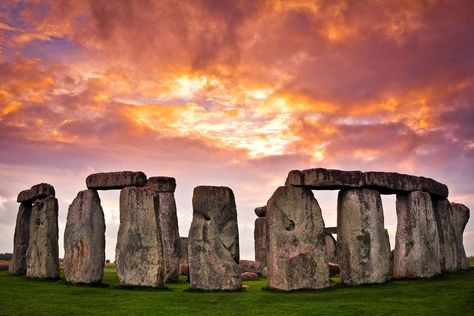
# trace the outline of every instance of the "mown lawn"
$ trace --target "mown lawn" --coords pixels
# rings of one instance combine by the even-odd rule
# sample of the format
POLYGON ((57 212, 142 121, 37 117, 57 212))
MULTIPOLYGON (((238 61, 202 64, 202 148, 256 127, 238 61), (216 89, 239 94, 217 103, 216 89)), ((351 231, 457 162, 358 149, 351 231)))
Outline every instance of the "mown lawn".
POLYGON ((167 315, 335 315, 341 314, 356 315, 374 314, 379 315, 474 315, 474 270, 443 275, 430 280, 415 280, 392 281, 379 285, 352 287, 345 287, 334 282, 331 288, 322 290, 286 293, 264 290, 265 280, 243 282, 247 287, 244 291, 236 293, 210 292, 195 292, 185 291, 190 287, 183 279, 177 283, 168 285, 168 290, 158 290, 138 288, 124 289, 119 287, 114 268, 108 266, 105 270, 104 284, 100 286, 74 286, 66 284, 63 280, 55 281, 35 280, 24 277, 12 277, 5 271, 0 271, 0 315, 26 314, 30 315, 77 314, 113 314, 136 315, 150 314, 167 315))

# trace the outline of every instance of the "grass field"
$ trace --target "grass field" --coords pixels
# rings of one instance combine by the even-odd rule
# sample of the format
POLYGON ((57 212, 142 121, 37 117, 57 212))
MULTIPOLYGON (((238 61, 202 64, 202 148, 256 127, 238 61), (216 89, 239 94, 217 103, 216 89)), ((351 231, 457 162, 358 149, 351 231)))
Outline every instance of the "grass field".
POLYGON ((158 290, 142 288, 126 289, 120 288, 114 268, 109 266, 105 268, 103 286, 75 286, 66 284, 64 280, 54 281, 38 280, 11 276, 5 271, 0 271, 0 315, 25 314, 31 315, 46 314, 50 315, 57 314, 117 314, 136 315, 141 314, 176 315, 332 315, 340 314, 357 315, 371 314, 382 315, 474 315, 474 270, 443 275, 430 280, 416 280, 390 281, 385 284, 355 287, 345 287, 333 281, 330 289, 286 293, 264 290, 266 280, 256 281, 245 281, 244 285, 248 286, 244 291, 236 293, 212 292, 188 292, 189 284, 182 279, 177 283, 169 284, 167 290, 158 290))

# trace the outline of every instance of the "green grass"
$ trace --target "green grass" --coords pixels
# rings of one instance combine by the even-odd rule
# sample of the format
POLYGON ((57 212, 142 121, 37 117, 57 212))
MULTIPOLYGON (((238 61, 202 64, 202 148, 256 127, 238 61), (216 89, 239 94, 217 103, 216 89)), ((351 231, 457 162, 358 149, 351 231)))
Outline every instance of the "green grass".
POLYGON ((167 285, 168 290, 159 290, 139 288, 125 289, 119 287, 114 267, 106 267, 103 281, 104 285, 98 286, 75 286, 66 284, 64 280, 52 281, 29 279, 25 277, 13 277, 4 271, 0 272, 0 315, 29 314, 63 314, 72 315, 95 314, 112 314, 135 315, 151 314, 166 315, 331 315, 339 314, 360 315, 368 314, 385 315, 473 315, 474 305, 474 270, 443 275, 429 280, 413 280, 391 281, 384 284, 355 287, 347 287, 334 283, 329 289, 286 293, 262 290, 266 285, 265 280, 257 281, 245 281, 244 285, 249 286, 244 291, 235 293, 213 292, 195 292, 185 291, 190 287, 183 278, 177 283, 167 285))
POLYGON ((469 264, 472 268, 473 266, 474 268, 474 256, 470 256, 469 258, 468 256, 469 264))

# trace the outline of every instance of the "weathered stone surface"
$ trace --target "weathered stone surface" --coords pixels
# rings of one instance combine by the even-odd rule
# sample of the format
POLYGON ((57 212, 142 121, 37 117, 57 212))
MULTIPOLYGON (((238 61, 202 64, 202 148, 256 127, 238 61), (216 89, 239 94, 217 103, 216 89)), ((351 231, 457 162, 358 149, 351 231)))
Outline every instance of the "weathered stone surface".
POLYGON ((188 259, 188 237, 180 237, 181 252, 180 263, 181 264, 186 263, 184 264, 188 264, 189 260, 188 259))
POLYGON ((259 278, 259 277, 256 273, 250 272, 245 272, 241 274, 241 279, 244 280, 258 280, 259 278))
POLYGON ((328 234, 326 234, 325 237, 326 249, 327 259, 329 263, 337 263, 337 245, 336 241, 332 235, 328 234))
POLYGON ((469 263, 465 251, 463 244, 463 233, 470 216, 470 210, 465 205, 457 203, 451 203, 452 208, 453 212, 453 226, 456 238, 457 250, 457 269, 464 270, 469 269, 469 263))
POLYGON ((312 192, 308 189, 289 186, 278 188, 268 202, 267 207, 267 215, 269 235, 269 244, 267 261, 269 273, 268 282, 268 287, 288 291, 292 290, 325 288, 329 286, 329 274, 326 250, 324 224, 321 214, 321 210, 312 192))
POLYGON ((94 190, 85 190, 79 192, 69 207, 64 235, 64 274, 67 282, 76 283, 98 283, 102 281, 105 258, 105 224, 103 211, 98 193, 94 190))
POLYGON ((32 189, 25 190, 20 192, 17 198, 17 202, 22 203, 33 203, 35 200, 44 198, 50 196, 55 196, 55 192, 54 187, 49 184, 45 183, 35 185, 30 188, 32 189))
POLYGON ((288 186, 301 186, 316 190, 346 189, 366 187, 376 189, 382 194, 403 194, 414 191, 424 191, 443 198, 448 196, 448 190, 447 186, 429 178, 412 176, 403 174, 384 172, 373 172, 347 171, 320 168, 301 170, 294 170, 289 172, 285 185, 288 186))
POLYGON ((265 266, 267 265, 267 259, 268 237, 268 228, 267 221, 266 217, 260 217, 255 220, 254 239, 255 261, 259 262, 265 266))
POLYGON ((189 248, 189 264, 191 288, 210 290, 241 290, 241 278, 238 265, 239 259, 239 241, 237 221, 237 214, 234 195, 231 189, 226 187, 199 186, 194 189, 193 200, 193 219, 188 236, 189 248))
POLYGON ((59 277, 59 260, 58 255, 59 251, 58 244, 58 202, 56 198, 51 196, 39 200, 33 205, 30 219, 29 234, 29 244, 27 252, 27 276, 35 278, 48 278, 55 279, 59 277))
POLYGON ((25 275, 27 270, 26 256, 29 243, 29 230, 30 220, 32 208, 31 204, 27 203, 20 203, 19 210, 17 216, 14 237, 14 249, 13 256, 10 262, 9 269, 10 274, 17 275, 25 275))
POLYGON ((381 197, 377 191, 363 188, 359 189, 340 190, 338 198, 338 239, 337 243, 338 263, 340 267, 341 282, 350 285, 354 285, 376 283, 381 283, 386 281, 390 272, 390 248, 388 245, 386 232, 384 228, 384 218, 381 197))
POLYGON ((145 185, 147 181, 146 175, 142 172, 120 171, 121 172, 116 172, 98 173, 89 175, 86 179, 86 184, 88 189, 103 190, 107 190, 120 189, 131 186, 141 187, 145 185))
POLYGON ((263 207, 258 207, 254 209, 255 214, 259 217, 265 217, 266 215, 266 206, 261 206, 263 207))
POLYGON ((263 264, 260 262, 253 261, 249 260, 240 260, 239 263, 239 270, 241 274, 245 272, 251 272, 256 274, 259 276, 261 276, 263 268, 264 268, 263 264))
POLYGON ((441 270, 444 272, 451 272, 457 270, 457 247, 456 236, 453 224, 453 211, 450 202, 446 199, 432 199, 433 206, 437 225, 437 229, 439 237, 441 270))
POLYGON ((328 264, 329 268, 329 277, 333 277, 339 274, 340 274, 340 266, 338 264, 329 262, 328 264))
POLYGON ((262 276, 264 277, 268 277, 268 267, 266 267, 262 269, 262 276))
POLYGON ((436 221, 430 195, 425 192, 415 191, 405 195, 397 195, 396 203, 397 219, 398 219, 394 257, 394 277, 399 278, 429 278, 441 272, 439 242, 439 238, 436 221))
POLYGON ((164 287, 165 269, 161 231, 159 220, 159 198, 155 191, 146 187, 142 188, 136 187, 127 187, 121 190, 120 197, 120 223, 117 240, 116 253, 116 258, 117 272, 121 285, 127 285, 157 287, 164 287))
POLYGON ((159 192, 175 192, 176 186, 176 182, 175 178, 171 177, 159 176, 155 176, 157 177, 152 177, 148 178, 147 182, 147 186, 153 186, 159 192))
POLYGON ((325 233, 328 234, 337 234, 337 227, 326 227, 325 229, 325 233))

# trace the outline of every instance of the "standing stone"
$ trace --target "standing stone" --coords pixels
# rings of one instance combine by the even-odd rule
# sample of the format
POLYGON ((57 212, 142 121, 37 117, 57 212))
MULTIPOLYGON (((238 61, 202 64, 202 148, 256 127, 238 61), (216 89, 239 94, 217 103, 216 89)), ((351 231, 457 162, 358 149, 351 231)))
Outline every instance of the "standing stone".
POLYGON ((164 287, 164 275, 165 271, 161 231, 159 221, 159 198, 155 191, 146 187, 127 187, 121 190, 120 197, 120 223, 117 240, 116 251, 116 261, 118 277, 121 285, 160 287, 164 287))
POLYGON ((102 281, 105 259, 105 224, 103 210, 100 203, 100 199, 96 190, 86 190, 80 192, 69 207, 64 235, 64 272, 66 281, 74 283, 98 283, 102 281))
POLYGON ((452 208, 453 212, 453 226, 456 238, 457 250, 457 268, 461 270, 465 270, 469 269, 469 263, 465 251, 463 244, 463 233, 470 216, 470 210, 465 205, 456 203, 451 203, 452 208))
POLYGON ((59 251, 58 244, 58 200, 51 196, 46 198, 36 201, 32 208, 29 230, 29 244, 27 252, 27 276, 35 278, 48 278, 55 279, 59 277, 59 260, 58 255, 59 251))
POLYGON ((279 187, 267 203, 267 213, 269 240, 269 244, 267 261, 268 267, 268 287, 288 291, 292 290, 325 288, 329 286, 329 272, 326 251, 324 224, 319 206, 311 190, 299 187, 279 187))
POLYGON ((268 236, 268 228, 267 221, 266 217, 260 217, 255 220, 254 239, 255 261, 260 262, 264 267, 267 266, 267 258, 268 236))
POLYGON ((326 250, 327 258, 329 263, 337 263, 337 243, 333 236, 331 234, 327 234, 326 232, 325 236, 326 250))
POLYGON ((432 199, 433 207, 434 208, 439 238, 440 252, 440 258, 441 270, 444 272, 449 272, 456 271, 458 267, 457 264, 457 239, 453 224, 453 210, 449 201, 445 199, 432 199))
POLYGON ((189 269, 188 250, 188 237, 180 237, 181 252, 180 263, 180 274, 185 275, 189 275, 189 269))
POLYGON ((384 218, 381 197, 377 191, 370 189, 348 189, 350 190, 340 190, 338 198, 338 241, 337 243, 338 261, 340 268, 341 282, 350 285, 354 285, 385 282, 390 274, 390 248, 387 242, 387 236, 384 227, 384 218))
POLYGON ((9 268, 10 274, 17 275, 25 275, 27 270, 27 264, 26 259, 27 251, 29 243, 29 231, 30 219, 32 207, 30 203, 20 203, 19 210, 17 216, 14 237, 14 249, 13 256, 10 263, 9 268))
POLYGON ((237 214, 234 195, 231 189, 226 187, 199 186, 194 189, 193 198, 193 219, 189 233, 189 268, 191 288, 195 289, 216 290, 241 290, 241 278, 239 268, 239 241, 237 219, 237 214))
POLYGON ((174 282, 178 281, 179 275, 179 263, 181 255, 181 248, 178 223, 176 204, 174 196, 174 192, 176 187, 176 182, 174 178, 170 177, 152 177, 148 179, 147 186, 152 188, 159 194, 159 218, 162 235, 163 249, 165 265, 165 282, 174 282))
POLYGON ((396 240, 394 256, 394 278, 429 278, 441 272, 439 244, 439 239, 436 221, 430 196, 427 192, 415 191, 405 195, 397 195, 396 204, 397 217, 398 221, 397 225, 396 240))

